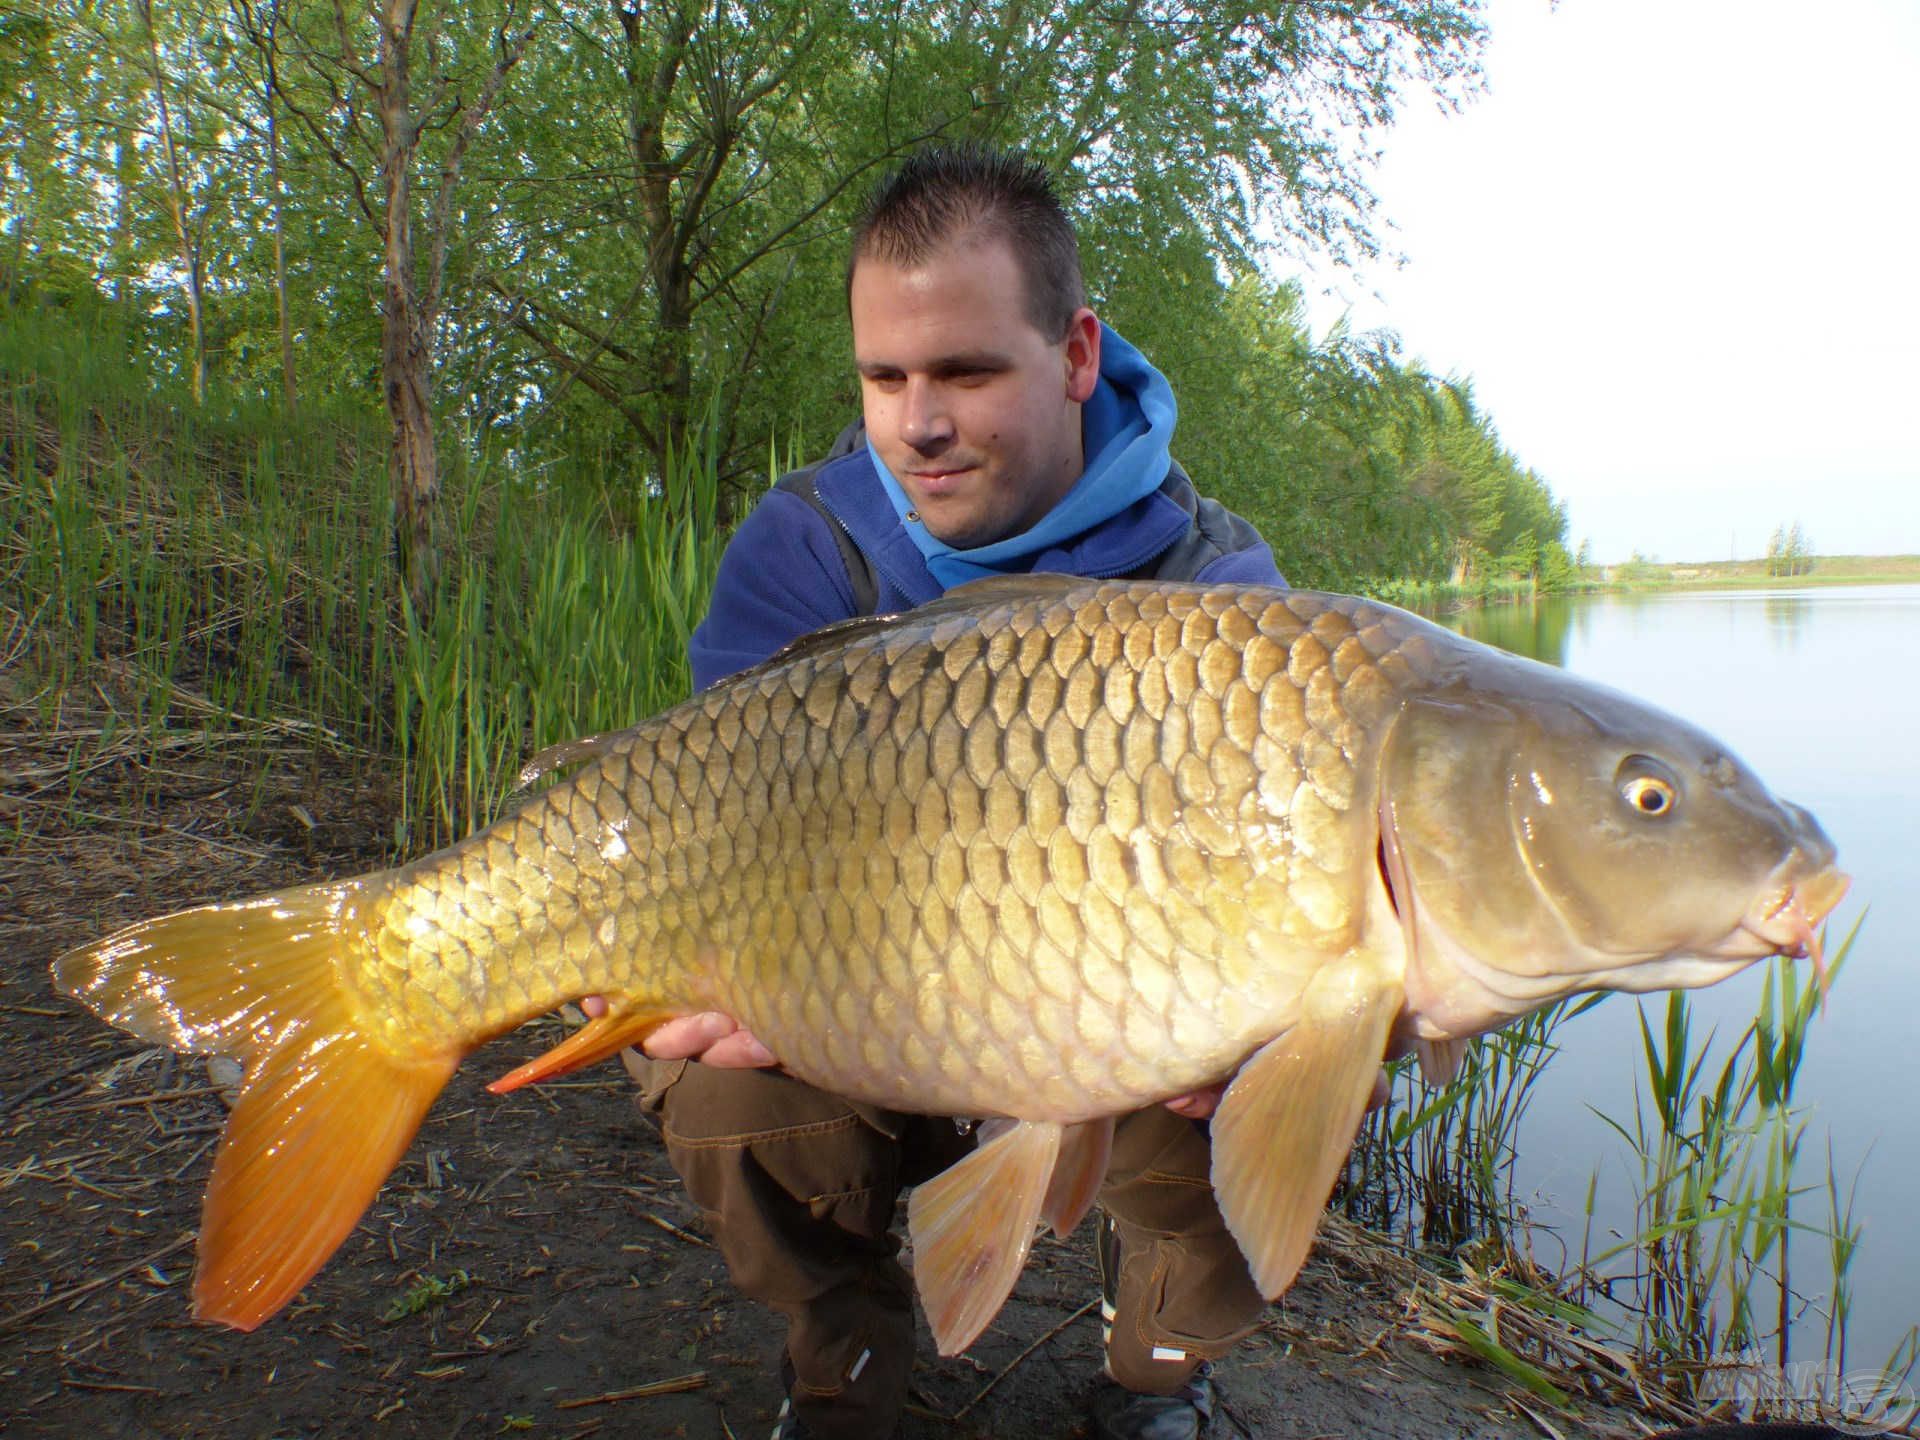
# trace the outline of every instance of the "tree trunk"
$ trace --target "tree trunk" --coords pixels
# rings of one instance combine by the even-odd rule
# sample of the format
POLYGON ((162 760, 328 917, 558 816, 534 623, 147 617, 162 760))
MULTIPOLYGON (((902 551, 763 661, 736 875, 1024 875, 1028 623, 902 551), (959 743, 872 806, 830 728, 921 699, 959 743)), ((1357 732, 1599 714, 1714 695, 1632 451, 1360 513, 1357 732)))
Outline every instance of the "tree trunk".
POLYGON ((687 457, 688 439, 692 424, 692 275, 688 268, 674 261, 656 269, 658 339, 666 381, 662 391, 661 453, 656 457, 663 486, 678 482, 677 490, 670 488, 666 496, 670 513, 678 514, 692 499, 686 492, 687 476, 676 473, 687 457))
POLYGON ((113 143, 114 174, 114 218, 112 252, 114 273, 111 292, 115 303, 126 303, 130 298, 135 249, 131 217, 131 196, 134 178, 135 149, 132 145, 123 140, 113 143))
POLYGON ((204 401, 206 377, 206 351, 203 316, 203 280, 201 258, 188 218, 184 179, 180 168, 157 43, 150 0, 141 0, 139 8, 145 27, 156 102, 168 172, 170 211, 185 277, 185 292, 192 350, 192 392, 196 404, 204 401))
POLYGON ((390 467, 394 506, 396 556, 404 585, 417 611, 426 610, 437 565, 434 525, 439 483, 431 394, 430 351, 416 283, 412 229, 411 167, 416 138, 410 107, 410 43, 416 0, 387 0, 380 18, 383 79, 378 101, 383 132, 384 225, 383 388, 392 427, 390 467))
MULTIPOLYGON (((276 73, 270 68, 263 93, 268 143, 270 180, 273 198, 272 207, 274 279, 283 382, 284 411, 291 418, 299 407, 289 306, 284 241, 284 212, 285 194, 281 176, 276 101, 276 73)), ((269 40, 278 33, 278 3, 273 8, 269 40)))

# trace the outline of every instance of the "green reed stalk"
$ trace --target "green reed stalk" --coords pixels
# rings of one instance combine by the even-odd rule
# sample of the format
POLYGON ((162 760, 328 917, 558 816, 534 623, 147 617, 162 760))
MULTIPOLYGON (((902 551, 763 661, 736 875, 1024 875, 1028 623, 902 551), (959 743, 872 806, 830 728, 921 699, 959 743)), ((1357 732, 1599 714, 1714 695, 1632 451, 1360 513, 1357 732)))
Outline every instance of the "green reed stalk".
POLYGON ((167 394, 128 394, 121 365, 129 340, 111 325, 3 311, 0 318, 0 636, 0 651, 21 663, 44 707, 107 658, 130 687, 129 722, 154 731, 173 723, 182 693, 196 695, 196 725, 294 721, 402 761, 400 848, 447 840, 498 812, 527 753, 555 740, 631 724, 686 694, 685 639, 702 612, 721 548, 714 521, 719 479, 710 435, 697 435, 656 487, 621 485, 611 464, 560 466, 529 476, 491 454, 450 455, 444 508, 449 562, 434 604, 420 617, 399 603, 388 552, 385 446, 378 418, 311 413, 291 427, 276 406, 214 396, 198 410, 167 394))
MULTIPOLYGON (((1789 959, 1770 962, 1756 1016, 1713 1070, 1708 1043, 1695 1044, 1686 996, 1668 996, 1664 1025, 1657 1030, 1641 1006, 1645 1089, 1638 1089, 1631 1123, 1601 1116, 1626 1141, 1639 1170, 1635 1231, 1617 1246, 1584 1258, 1572 1282, 1574 1295, 1625 1318, 1650 1369, 1695 1398, 1711 1398, 1699 1388, 1762 1356, 1782 1374, 1793 1360, 1795 1307, 1806 1302, 1794 1273, 1792 1239, 1797 1233, 1822 1239, 1828 1290, 1821 1361, 1835 1374, 1845 1373, 1852 1268, 1859 1254, 1860 1228, 1852 1219, 1852 1187, 1842 1193, 1830 1156, 1819 1183, 1804 1174, 1805 1115, 1795 1106, 1794 1089, 1820 999, 1818 980, 1797 976, 1789 959), (1796 1200, 1821 1189, 1827 1193, 1827 1217, 1817 1224, 1795 1214, 1796 1200), (1767 1322, 1756 1301, 1772 1301, 1767 1322)), ((1858 931, 1857 919, 1832 959, 1830 978, 1838 979, 1858 931)), ((1912 1363, 1914 1334, 1905 1343, 1912 1363)))
POLYGON ((1558 1048, 1552 1037, 1560 1026, 1598 1003, 1597 995, 1560 1003, 1468 1043, 1456 1075, 1435 1088, 1422 1085, 1414 1056, 1388 1066, 1390 1102, 1364 1121, 1350 1161, 1345 1203, 1349 1214, 1379 1229, 1402 1229, 1408 1241, 1448 1251, 1475 1240, 1513 1241, 1525 1229, 1513 1192, 1513 1167, 1519 1130, 1540 1075, 1558 1048))

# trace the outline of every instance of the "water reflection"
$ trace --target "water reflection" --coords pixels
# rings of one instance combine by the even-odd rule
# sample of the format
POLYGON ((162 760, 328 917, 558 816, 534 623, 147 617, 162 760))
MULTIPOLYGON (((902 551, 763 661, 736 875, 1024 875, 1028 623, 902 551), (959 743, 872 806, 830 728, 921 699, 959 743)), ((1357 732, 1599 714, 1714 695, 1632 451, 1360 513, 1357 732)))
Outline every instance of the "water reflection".
POLYGON ((1804 593, 1768 595, 1765 600, 1765 613, 1770 639, 1776 647, 1790 650, 1796 648, 1812 614, 1812 603, 1804 593))
POLYGON ((1445 623, 1472 639, 1558 666, 1565 665, 1574 612, 1573 603, 1564 596, 1544 596, 1533 601, 1487 606, 1445 618, 1445 623))

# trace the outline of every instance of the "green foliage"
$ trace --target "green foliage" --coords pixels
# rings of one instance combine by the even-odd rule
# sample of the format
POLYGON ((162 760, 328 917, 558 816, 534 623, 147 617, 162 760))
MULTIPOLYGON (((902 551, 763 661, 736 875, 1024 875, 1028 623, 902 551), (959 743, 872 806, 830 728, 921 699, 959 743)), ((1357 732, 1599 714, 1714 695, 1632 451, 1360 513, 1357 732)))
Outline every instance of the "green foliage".
MULTIPOLYGON (((1408 1059, 1390 1065, 1391 1100, 1362 1124, 1341 1198, 1347 1212, 1378 1229, 1401 1229, 1410 1245, 1456 1254, 1505 1256, 1484 1279, 1512 1302, 1555 1313, 1602 1341, 1627 1332, 1640 1379, 1700 1407, 1738 1387, 1740 1366, 1786 1374, 1808 1283, 1794 1275, 1795 1237, 1817 1242, 1816 1288, 1828 1292, 1819 1364, 1829 1376, 1848 1375, 1847 1324, 1863 1231, 1829 1155, 1822 1173, 1803 1156, 1806 1118, 1794 1105, 1794 1086, 1827 984, 1838 978, 1859 928, 1856 920, 1824 976, 1798 977, 1786 956, 1769 961, 1756 1016, 1722 1055, 1696 1033, 1688 996, 1672 992, 1658 1010, 1640 1002, 1640 1077, 1630 1118, 1601 1117, 1625 1142, 1632 1158, 1635 1213, 1630 1234, 1596 1254, 1589 1239, 1571 1272, 1551 1278, 1534 1267, 1528 1217, 1511 1192, 1514 1149, 1533 1084, 1554 1052, 1558 1027, 1604 997, 1565 1002, 1470 1043, 1458 1074, 1439 1086, 1417 1087, 1408 1059), (1805 1216, 1807 1196, 1825 1193, 1824 1215, 1805 1216)), ((1551 1382, 1476 1320, 1442 1305, 1436 1323, 1469 1350, 1551 1401, 1551 1382)), ((1879 1373, 1879 1391, 1826 1397, 1875 1416, 1910 1407, 1903 1384, 1920 1354, 1920 1328, 1909 1332, 1879 1373)), ((1598 1171, 1586 1192, 1590 1233, 1598 1171)))
POLYGON ((445 1277, 425 1275, 389 1304, 382 1316, 384 1322, 391 1324, 437 1307, 452 1297, 476 1283, 473 1276, 465 1270, 454 1270, 445 1277))
POLYGON ((1414 1056, 1388 1065, 1389 1103, 1371 1113, 1363 1123, 1350 1160, 1344 1203, 1347 1213, 1380 1230, 1403 1226, 1410 1242, 1450 1251, 1482 1238, 1517 1245, 1523 1224, 1513 1193, 1512 1173, 1518 1134, 1538 1078, 1558 1049, 1552 1038, 1561 1024, 1597 1004, 1600 996, 1561 1002, 1465 1044, 1457 1072, 1439 1084, 1422 1085, 1414 1056))
MULTIPOLYGON (((1204 480, 1253 501, 1302 580, 1329 584, 1430 563, 1431 500, 1394 493, 1402 400, 1377 338, 1305 341, 1293 302, 1252 278, 1283 249, 1359 255, 1377 250, 1369 135, 1415 99, 1459 103, 1475 86, 1483 26, 1473 0, 1390 0, 1371 6, 1284 6, 1256 13, 1199 0, 1147 14, 1077 0, 877 9, 771 0, 744 26, 733 13, 678 4, 574 8, 419 0, 412 55, 414 278, 427 297, 436 401, 469 453, 601 456, 658 485, 691 433, 718 452, 723 520, 756 490, 763 437, 798 430, 815 453, 854 411, 841 286, 845 230, 860 194, 892 159, 929 138, 975 137, 1029 148, 1054 168, 1083 234, 1096 293, 1184 388, 1183 448, 1204 480), (519 55, 488 107, 475 102, 508 52, 519 55)), ((391 77, 367 12, 272 0, 152 8, 152 50, 138 0, 53 0, 0 35, 0 276, 11 290, 100 291, 127 302, 141 333, 140 368, 181 377, 191 371, 183 252, 204 272, 204 342, 215 388, 264 396, 281 394, 275 237, 282 236, 300 394, 374 395, 381 379, 383 131, 370 88, 391 77), (157 114, 164 93, 181 166, 177 180, 165 163, 157 114)))
POLYGON ((521 762, 532 752, 576 737, 623 728, 676 702, 689 692, 686 643, 705 608, 720 554, 713 519, 718 477, 710 454, 693 442, 679 454, 662 494, 641 501, 631 524, 611 534, 604 515, 555 493, 544 497, 533 514, 521 514, 525 488, 502 479, 470 481, 455 521, 454 561, 443 570, 425 620, 402 598, 396 653, 392 728, 408 778, 395 840, 407 851, 452 843, 496 816, 517 785, 521 762), (691 510, 672 514, 665 495, 690 494, 691 510))
MULTIPOLYGON (((1793 1266, 1794 1236, 1816 1239, 1824 1252, 1818 1285, 1831 1287, 1821 1362, 1845 1372, 1848 1297, 1861 1234, 1829 1156, 1822 1179, 1811 1181, 1801 1152, 1807 1123, 1794 1103, 1794 1084, 1826 985, 1841 972, 1858 930, 1857 921, 1835 954, 1828 975, 1799 979, 1785 957, 1770 962, 1757 1015, 1720 1058, 1694 1034, 1690 1003, 1682 993, 1668 996, 1662 1024, 1640 1011, 1644 1075, 1630 1119, 1602 1116, 1627 1144, 1637 1166, 1635 1231, 1618 1244, 1581 1258, 1574 1297, 1626 1319, 1651 1372, 1694 1399, 1711 1400, 1715 1366, 1761 1360, 1783 1372, 1793 1358, 1794 1318, 1800 1304, 1793 1266), (1827 1206, 1822 1220, 1796 1213, 1805 1196, 1824 1190, 1827 1206)), ((1895 1356, 1885 1376, 1891 1384, 1903 1373, 1895 1356)))

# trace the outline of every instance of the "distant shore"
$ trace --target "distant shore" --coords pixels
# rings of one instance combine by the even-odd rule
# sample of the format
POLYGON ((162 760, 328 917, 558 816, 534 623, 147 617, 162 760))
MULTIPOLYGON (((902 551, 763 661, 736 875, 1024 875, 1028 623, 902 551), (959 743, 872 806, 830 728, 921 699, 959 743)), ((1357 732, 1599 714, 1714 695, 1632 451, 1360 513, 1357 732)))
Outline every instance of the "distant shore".
POLYGON ((1371 596, 1431 616, 1467 609, 1530 602, 1548 595, 1651 592, 1676 590, 1805 589, 1846 585, 1920 584, 1920 555, 1870 556, 1813 556, 1798 575, 1770 575, 1767 559, 1670 563, 1640 559, 1609 566, 1586 566, 1572 583, 1554 591, 1542 591, 1525 577, 1505 576, 1488 578, 1465 584, 1406 580, 1377 583, 1366 589, 1371 596))
POLYGON ((1920 583, 1920 555, 1843 555, 1815 556, 1800 563, 1806 568, 1793 575, 1770 574, 1767 559, 1670 563, 1641 560, 1590 569, 1591 588, 1606 590, 1751 588, 1787 589, 1842 585, 1920 583))

